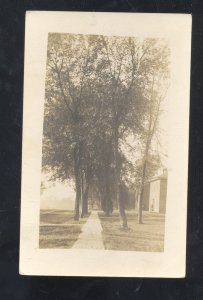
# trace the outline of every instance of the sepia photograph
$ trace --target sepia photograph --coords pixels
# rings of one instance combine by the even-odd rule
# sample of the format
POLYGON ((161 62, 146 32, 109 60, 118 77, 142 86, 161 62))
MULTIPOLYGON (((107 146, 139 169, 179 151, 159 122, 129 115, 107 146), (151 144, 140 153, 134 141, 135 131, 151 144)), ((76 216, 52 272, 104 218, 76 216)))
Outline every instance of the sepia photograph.
POLYGON ((150 277, 185 277, 187 202, 190 73, 191 25, 191 16, 178 14, 105 13, 83 12, 44 12, 29 11, 26 16, 24 87, 23 122, 22 184, 21 195, 21 228, 19 273, 26 275, 150 277))
POLYGON ((164 251, 164 230, 167 195, 167 140, 164 128, 163 116, 167 107, 167 93, 170 83, 170 48, 166 39, 123 37, 48 33, 46 72, 42 160, 39 248, 77 248, 160 252, 164 251))

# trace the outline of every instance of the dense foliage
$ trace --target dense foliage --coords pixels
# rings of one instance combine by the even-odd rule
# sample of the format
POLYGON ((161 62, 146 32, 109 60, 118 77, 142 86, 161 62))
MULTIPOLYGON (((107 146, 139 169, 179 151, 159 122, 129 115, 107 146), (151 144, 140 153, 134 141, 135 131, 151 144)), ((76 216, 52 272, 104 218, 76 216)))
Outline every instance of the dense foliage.
POLYGON ((111 37, 91 35, 78 35, 53 33, 48 36, 47 64, 44 121, 43 158, 43 168, 47 171, 51 171, 53 180, 59 179, 63 181, 74 180, 76 193, 75 206, 75 219, 79 219, 81 205, 82 209, 81 216, 88 212, 88 200, 90 191, 98 198, 104 211, 109 215, 112 211, 114 206, 118 206, 123 227, 127 227, 127 221, 125 213, 125 197, 123 196, 128 185, 134 186, 140 190, 140 204, 142 200, 142 192, 145 181, 154 174, 159 165, 159 155, 152 152, 151 145, 154 134, 158 127, 161 103, 165 96, 169 75, 169 49, 165 41, 158 39, 142 39, 127 37, 111 37), (125 149, 131 147, 131 151, 135 151, 138 143, 140 156, 134 161, 130 160, 125 149))

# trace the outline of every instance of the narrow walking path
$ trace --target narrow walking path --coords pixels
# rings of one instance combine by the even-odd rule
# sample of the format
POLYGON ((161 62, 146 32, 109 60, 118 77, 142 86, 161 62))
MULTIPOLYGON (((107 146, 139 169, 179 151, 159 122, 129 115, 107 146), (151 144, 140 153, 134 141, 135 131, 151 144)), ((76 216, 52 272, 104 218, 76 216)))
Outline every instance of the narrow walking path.
POLYGON ((87 221, 84 225, 82 229, 82 233, 80 234, 78 239, 75 243, 72 248, 79 249, 104 249, 103 241, 102 236, 102 227, 98 216, 98 212, 96 211, 92 211, 87 221))

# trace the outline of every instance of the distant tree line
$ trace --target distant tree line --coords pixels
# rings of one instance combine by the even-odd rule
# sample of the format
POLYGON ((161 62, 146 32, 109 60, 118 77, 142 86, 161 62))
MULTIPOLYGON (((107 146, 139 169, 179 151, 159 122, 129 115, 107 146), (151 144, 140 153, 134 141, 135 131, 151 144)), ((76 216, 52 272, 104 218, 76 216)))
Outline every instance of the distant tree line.
POLYGON ((74 216, 76 221, 88 213, 88 202, 90 190, 98 193, 102 208, 107 216, 111 214, 115 205, 119 210, 122 227, 127 227, 127 220, 125 212, 125 192, 126 186, 130 185, 139 189, 139 216, 138 221, 142 223, 142 206, 143 188, 146 180, 155 173, 160 161, 159 156, 150 150, 153 137, 158 127, 158 122, 161 109, 161 104, 165 96, 169 79, 169 62, 170 52, 165 40, 151 38, 143 39, 128 37, 112 37, 92 35, 80 35, 51 33, 48 37, 47 62, 45 96, 43 148, 43 168, 52 174, 52 180, 60 179, 61 181, 74 180, 76 195, 74 216), (135 153, 138 146, 140 150, 140 156, 133 163, 129 158, 125 150, 135 153))

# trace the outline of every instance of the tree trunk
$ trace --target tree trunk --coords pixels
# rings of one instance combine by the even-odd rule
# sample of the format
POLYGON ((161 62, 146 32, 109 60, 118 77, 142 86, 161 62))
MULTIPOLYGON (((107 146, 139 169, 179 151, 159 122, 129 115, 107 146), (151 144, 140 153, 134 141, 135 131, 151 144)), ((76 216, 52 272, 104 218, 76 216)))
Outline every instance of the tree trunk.
POLYGON ((121 224, 123 228, 127 228, 128 227, 127 222, 127 217, 125 213, 125 207, 124 198, 120 195, 121 189, 120 191, 121 185, 120 180, 121 164, 119 161, 118 142, 118 127, 116 123, 115 125, 114 134, 115 152, 115 172, 116 170, 115 179, 116 197, 116 201, 118 204, 120 220, 121 224))
POLYGON ((84 214, 87 215, 88 215, 88 201, 89 189, 89 185, 87 185, 85 190, 84 199, 84 214))
POLYGON ((143 223, 142 218, 142 201, 143 203, 142 198, 142 187, 141 190, 139 197, 138 195, 138 223, 141 224, 143 223))
POLYGON ((143 167, 142 177, 141 186, 140 194, 138 198, 138 223, 141 224, 143 223, 142 218, 142 214, 143 198, 144 188, 146 173, 146 157, 148 153, 148 151, 147 151, 144 162, 143 167))
POLYGON ((141 189, 138 204, 138 222, 139 224, 143 223, 142 220, 142 212, 143 200, 144 188, 146 176, 147 159, 148 157, 150 146, 156 127, 156 125, 158 120, 160 109, 160 107, 161 101, 158 102, 158 106, 155 115, 153 116, 152 108, 153 100, 154 78, 154 76, 153 78, 151 94, 151 103, 150 110, 149 121, 147 137, 145 150, 144 157, 143 170, 142 172, 141 189), (153 118, 154 116, 154 120, 153 118))
POLYGON ((74 218, 75 220, 79 220, 80 200, 81 202, 81 186, 80 169, 80 150, 78 145, 76 145, 74 151, 74 164, 75 180, 76 196, 75 201, 75 205, 74 218))
POLYGON ((89 186, 87 183, 85 189, 83 189, 82 203, 82 207, 81 218, 82 218, 86 215, 88 214, 88 194, 89 186))
POLYGON ((112 212, 112 208, 110 192, 110 181, 109 170, 110 172, 109 167, 110 169, 109 164, 109 160, 108 162, 109 157, 106 157, 105 170, 105 210, 106 216, 110 216, 111 212, 112 212))
POLYGON ((123 228, 127 228, 128 227, 127 223, 127 219, 125 211, 124 193, 123 189, 122 184, 119 184, 119 199, 118 197, 119 203, 118 201, 119 206, 119 210, 121 222, 121 224, 123 228))

